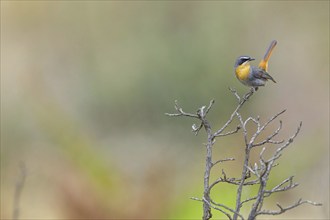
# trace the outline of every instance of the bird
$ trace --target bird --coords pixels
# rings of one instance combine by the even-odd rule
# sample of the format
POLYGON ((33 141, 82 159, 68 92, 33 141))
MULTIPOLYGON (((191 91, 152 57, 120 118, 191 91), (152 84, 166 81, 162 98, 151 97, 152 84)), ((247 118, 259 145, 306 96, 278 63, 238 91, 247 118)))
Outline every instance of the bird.
POLYGON ((265 86, 266 82, 266 81, 270 80, 276 83, 272 76, 269 75, 268 70, 268 62, 271 55, 278 41, 274 40, 273 40, 267 50, 263 58, 260 62, 258 66, 252 66, 250 65, 250 61, 256 60, 255 59, 249 56, 240 56, 237 58, 234 66, 235 70, 235 74, 238 80, 246 86, 254 88, 256 92, 260 86, 265 86))

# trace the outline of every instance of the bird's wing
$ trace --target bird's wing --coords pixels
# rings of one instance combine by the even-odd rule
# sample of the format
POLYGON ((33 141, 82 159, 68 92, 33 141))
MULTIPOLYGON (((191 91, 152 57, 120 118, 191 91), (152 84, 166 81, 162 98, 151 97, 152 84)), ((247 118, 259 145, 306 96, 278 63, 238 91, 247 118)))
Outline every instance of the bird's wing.
POLYGON ((258 79, 268 80, 268 79, 273 81, 275 84, 276 82, 267 72, 263 70, 253 66, 252 69, 252 73, 253 77, 257 78, 258 79))

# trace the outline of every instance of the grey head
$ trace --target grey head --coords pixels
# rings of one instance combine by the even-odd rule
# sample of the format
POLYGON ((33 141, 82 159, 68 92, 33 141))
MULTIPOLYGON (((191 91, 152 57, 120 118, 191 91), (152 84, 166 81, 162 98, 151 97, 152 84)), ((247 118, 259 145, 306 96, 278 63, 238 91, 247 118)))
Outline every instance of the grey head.
POLYGON ((256 59, 249 57, 251 56, 241 56, 237 58, 234 66, 235 68, 241 65, 246 62, 248 62, 256 59))

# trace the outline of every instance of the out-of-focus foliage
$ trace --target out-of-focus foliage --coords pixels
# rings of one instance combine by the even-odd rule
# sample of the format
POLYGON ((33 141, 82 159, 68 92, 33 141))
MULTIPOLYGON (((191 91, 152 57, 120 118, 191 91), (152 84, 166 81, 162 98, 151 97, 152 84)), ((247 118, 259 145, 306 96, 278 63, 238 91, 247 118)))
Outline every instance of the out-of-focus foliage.
MULTIPOLYGON (((20 203, 20 217, 32 219, 113 218, 199 218, 202 214, 202 204, 188 198, 201 196, 202 190, 204 162, 203 133, 196 137, 190 131, 193 120, 167 118, 164 113, 173 111, 174 100, 178 100, 187 111, 194 111, 214 98, 216 102, 210 114, 210 120, 215 128, 221 126, 235 107, 235 99, 228 90, 229 85, 244 93, 247 89, 234 78, 233 66, 236 57, 245 53, 260 60, 271 40, 275 39, 279 42, 270 61, 269 71, 278 83, 261 88, 242 110, 242 115, 260 115, 262 120, 285 108, 283 137, 288 137, 295 129, 299 122, 303 120, 303 129, 293 146, 283 155, 280 165, 273 174, 271 184, 277 184, 289 175, 295 175, 300 185, 296 190, 269 199, 269 207, 277 209, 275 203, 288 204, 302 197, 324 203, 324 207, 301 207, 283 215, 283 219, 294 218, 329 219, 329 7, 329 1, 233 1, 177 1, 1 1, 1 219, 11 218, 13 197, 19 162, 23 160, 29 172, 20 203)), ((219 140, 214 148, 215 158, 234 156, 237 161, 242 157, 242 137, 238 134, 232 137, 219 140)), ((235 188, 220 185, 212 194, 217 201, 232 205, 235 199, 235 188)), ((223 167, 231 175, 239 174, 241 168, 239 162, 228 163, 212 174, 214 179, 220 174, 223 167)))

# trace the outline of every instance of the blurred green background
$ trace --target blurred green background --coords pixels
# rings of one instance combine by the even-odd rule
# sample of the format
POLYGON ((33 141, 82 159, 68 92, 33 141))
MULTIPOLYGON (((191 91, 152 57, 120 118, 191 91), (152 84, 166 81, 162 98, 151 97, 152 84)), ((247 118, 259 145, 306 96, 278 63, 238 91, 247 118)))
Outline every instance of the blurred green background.
MULTIPOLYGON (((204 131, 196 137, 190 131, 194 120, 183 118, 168 118, 163 113, 174 111, 174 100, 178 100, 185 111, 194 112, 214 98, 216 102, 209 116, 214 130, 222 125, 236 106, 236 100, 227 87, 234 87, 242 94, 249 90, 237 81, 233 73, 233 64, 238 55, 249 55, 260 60, 272 39, 279 41, 270 62, 269 71, 278 83, 270 83, 255 94, 242 110, 244 116, 260 116, 263 121, 284 108, 288 111, 281 118, 284 122, 280 138, 291 136, 301 120, 304 126, 296 140, 280 159, 280 166, 274 169, 270 185, 277 184, 292 174, 301 185, 293 190, 267 199, 267 207, 276 209, 276 201, 286 206, 300 198, 323 202, 322 208, 303 205, 274 219, 329 219, 329 1, 177 1, 1 1, 1 219, 11 218, 15 185, 19 177, 19 162, 24 161, 28 172, 20 204, 20 219, 76 219, 117 218, 144 219, 151 218, 192 219, 201 218, 202 204, 189 198, 202 196, 205 149, 202 144, 206 141, 204 131)), ((213 158, 235 157, 239 161, 243 153, 242 134, 217 140, 213 158)), ((232 205, 235 199, 235 188, 222 185, 211 194, 216 201, 232 205)), ((239 174, 241 168, 238 162, 229 162, 223 166, 228 175, 239 174)), ((212 173, 212 180, 220 175, 220 168, 212 173)), ((213 211, 217 218, 224 217, 213 211)))

